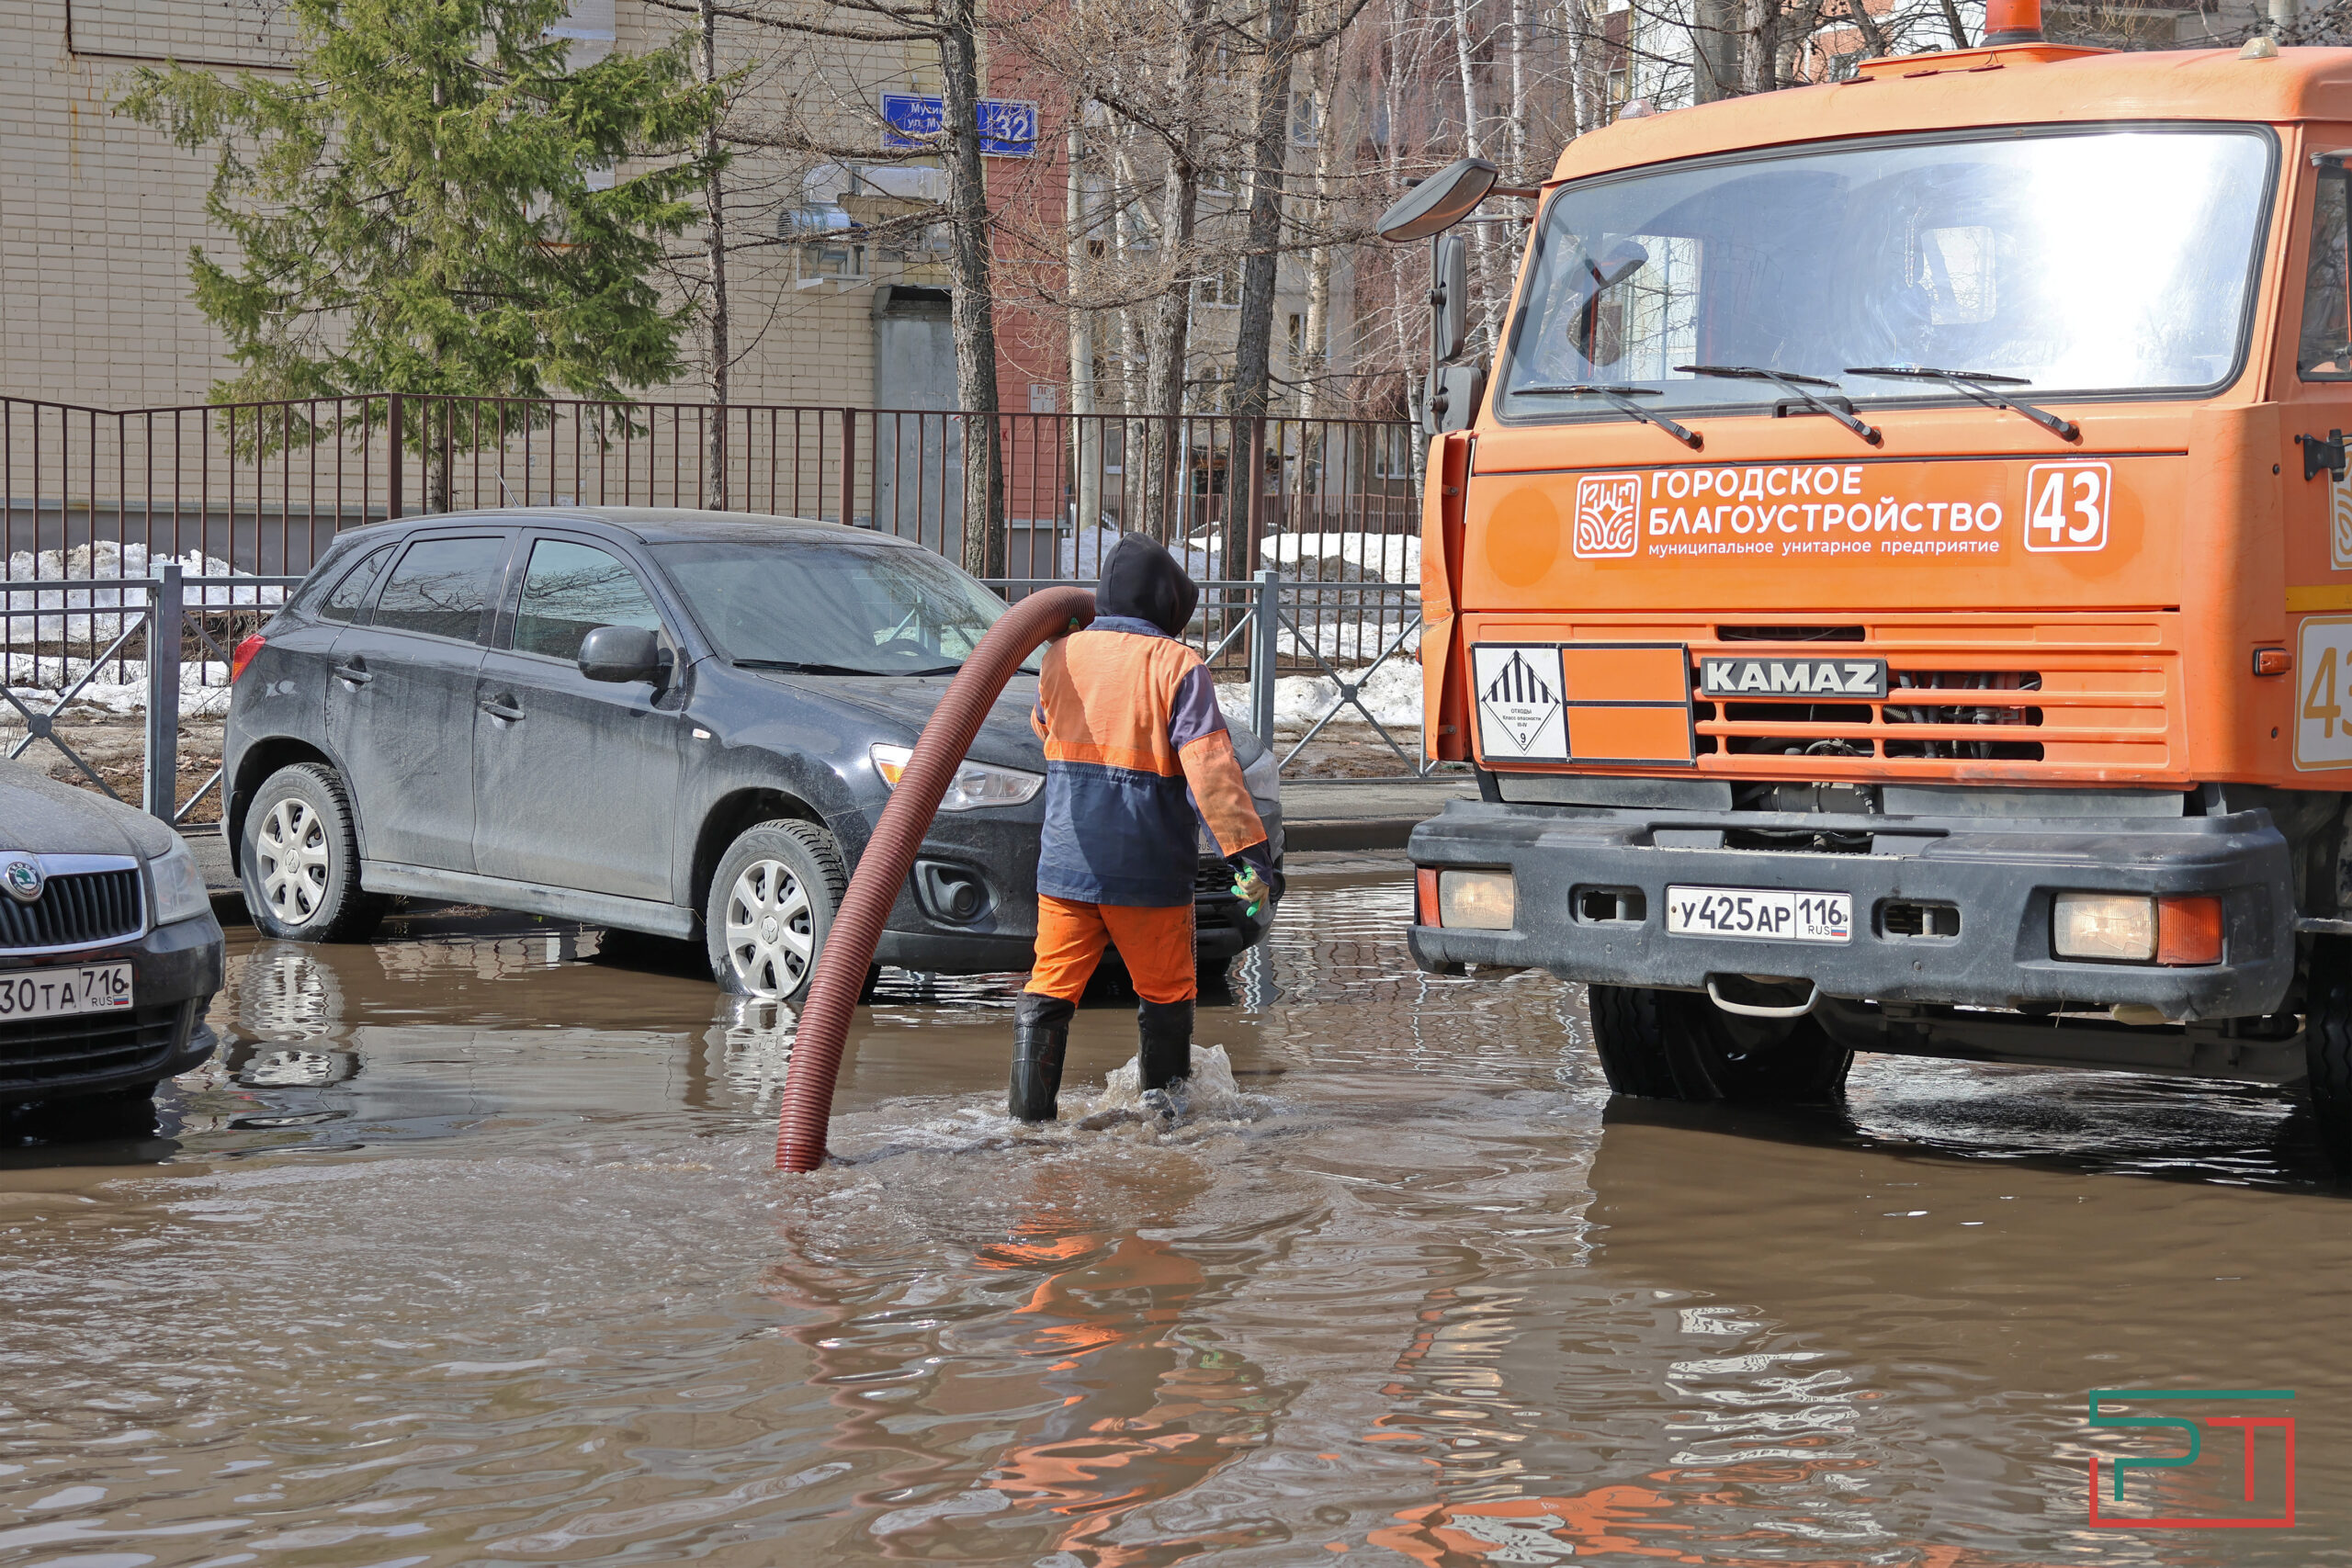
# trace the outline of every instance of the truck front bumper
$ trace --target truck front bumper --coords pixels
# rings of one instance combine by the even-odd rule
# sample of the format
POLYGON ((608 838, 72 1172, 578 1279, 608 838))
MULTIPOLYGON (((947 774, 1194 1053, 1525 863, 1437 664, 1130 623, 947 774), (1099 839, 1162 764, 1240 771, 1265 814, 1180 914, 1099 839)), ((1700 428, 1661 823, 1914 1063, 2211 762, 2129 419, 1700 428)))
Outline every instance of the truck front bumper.
POLYGON ((1413 832, 1408 852, 1417 867, 1510 869, 1515 879, 1515 919, 1509 931, 1414 925, 1410 951, 1423 970, 1453 974, 1464 964, 1544 968, 1568 979, 1623 986, 1703 991, 1712 981, 1755 976, 1812 982, 1824 996, 1855 1000, 1992 1007, 2147 1005, 2177 1021, 2275 1013, 2289 998, 2296 966, 2296 910, 2288 844, 2265 810, 2207 818, 1984 819, 1690 812, 1456 802, 1413 832), (2177 967, 2059 959, 2052 947, 2052 908, 2057 892, 2213 896, 2222 900, 2224 947, 2220 964, 2177 967), (1853 898, 1852 939, 1840 944, 1668 934, 1668 886, 1849 893, 1853 898), (1939 904, 1960 911, 1956 936, 1907 936, 1887 929, 1887 905, 1939 904), (1638 891, 1641 919, 1591 918, 1603 913, 1603 890, 1638 891), (1779 841, 1867 843, 1868 852, 1725 846, 1779 841))

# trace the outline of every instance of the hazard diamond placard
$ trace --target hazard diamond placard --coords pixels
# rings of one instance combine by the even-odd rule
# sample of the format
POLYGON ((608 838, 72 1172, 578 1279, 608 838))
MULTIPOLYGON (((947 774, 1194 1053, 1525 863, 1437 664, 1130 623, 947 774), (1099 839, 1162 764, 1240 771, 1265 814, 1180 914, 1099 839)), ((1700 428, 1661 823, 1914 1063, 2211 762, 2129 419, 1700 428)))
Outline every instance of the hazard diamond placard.
POLYGON ((1557 644, 1479 644, 1472 648, 1474 695, 1479 727, 1481 754, 1489 761, 1566 761, 1567 756, 1561 661, 1557 644))

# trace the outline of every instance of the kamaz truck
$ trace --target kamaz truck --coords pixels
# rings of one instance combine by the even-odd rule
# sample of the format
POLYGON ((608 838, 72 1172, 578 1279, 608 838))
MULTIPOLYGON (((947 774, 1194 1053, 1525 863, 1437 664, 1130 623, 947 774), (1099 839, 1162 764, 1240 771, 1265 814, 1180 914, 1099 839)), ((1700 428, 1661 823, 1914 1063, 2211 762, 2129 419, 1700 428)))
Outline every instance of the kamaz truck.
POLYGON ((1426 971, 1483 975, 1536 966, 1588 985, 1600 1062, 1618 1092, 1687 1100, 1819 1100, 1839 1091, 1855 1050, 2309 1086, 2330 1153, 2352 1166, 2352 498, 2344 431, 2352 425, 2352 51, 2284 48, 2116 53, 2041 42, 2033 5, 1996 0, 1985 47, 1862 62, 1849 80, 1630 118, 1573 141, 1541 190, 1504 191, 1492 166, 1469 159, 1418 185, 1382 222, 1390 239, 1430 241, 1436 274, 1423 555, 1428 755, 1474 765, 1479 791, 1416 830, 1413 954, 1426 971), (1496 194, 1533 199, 1524 254, 1489 364, 1455 364, 1463 350, 1463 220, 1496 194))

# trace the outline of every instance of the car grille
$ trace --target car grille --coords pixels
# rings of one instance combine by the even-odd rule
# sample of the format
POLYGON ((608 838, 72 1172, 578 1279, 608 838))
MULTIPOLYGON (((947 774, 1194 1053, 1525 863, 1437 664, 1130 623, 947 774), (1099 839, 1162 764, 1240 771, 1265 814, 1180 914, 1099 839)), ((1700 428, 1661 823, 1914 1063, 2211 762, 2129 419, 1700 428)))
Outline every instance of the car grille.
POLYGON ((1225 860, 1204 857, 1198 862, 1194 888, 1196 902, 1206 901, 1233 902, 1234 874, 1225 860))
POLYGON ((142 921, 140 874, 135 868, 56 874, 48 879, 40 897, 28 905, 0 895, 0 951, 14 949, 39 950, 83 945, 139 934, 142 921))
POLYGON ((0 1025, 0 1101, 7 1100, 11 1089, 54 1086, 62 1080, 107 1077, 161 1066, 168 1059, 186 1003, 158 1008, 136 1008, 118 1012, 21 1021, 0 1025))

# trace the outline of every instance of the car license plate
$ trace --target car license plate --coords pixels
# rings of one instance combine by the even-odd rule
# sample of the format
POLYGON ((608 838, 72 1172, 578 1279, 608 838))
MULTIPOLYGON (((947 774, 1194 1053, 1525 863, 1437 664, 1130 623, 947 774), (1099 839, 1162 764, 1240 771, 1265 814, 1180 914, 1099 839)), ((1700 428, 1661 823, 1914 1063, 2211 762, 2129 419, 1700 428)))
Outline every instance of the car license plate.
POLYGON ((1851 896, 1842 893, 1707 887, 1669 886, 1667 891, 1667 930, 1671 934, 1793 942, 1845 943, 1852 939, 1851 896))
POLYGON ((127 961, 88 965, 51 967, 35 971, 0 971, 0 1021, 127 1010, 133 1006, 133 965, 127 961))

